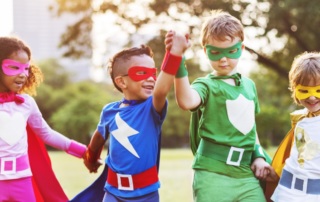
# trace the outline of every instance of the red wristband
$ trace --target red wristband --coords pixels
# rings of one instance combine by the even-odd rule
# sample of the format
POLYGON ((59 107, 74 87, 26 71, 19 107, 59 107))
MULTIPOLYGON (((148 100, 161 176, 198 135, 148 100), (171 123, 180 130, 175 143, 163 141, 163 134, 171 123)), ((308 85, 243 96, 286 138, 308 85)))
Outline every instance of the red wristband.
POLYGON ((176 75, 177 72, 179 68, 182 58, 181 56, 177 56, 170 53, 171 52, 166 52, 164 59, 162 63, 161 70, 167 73, 172 75, 176 75))

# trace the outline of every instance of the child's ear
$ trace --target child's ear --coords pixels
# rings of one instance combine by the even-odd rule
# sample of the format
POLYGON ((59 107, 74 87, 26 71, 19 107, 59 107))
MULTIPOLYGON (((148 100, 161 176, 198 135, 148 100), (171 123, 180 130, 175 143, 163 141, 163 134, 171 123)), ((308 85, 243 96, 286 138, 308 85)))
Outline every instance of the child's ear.
POLYGON ((116 85, 121 89, 123 89, 127 88, 127 85, 125 79, 121 76, 117 76, 114 80, 116 85))
POLYGON ((242 43, 241 47, 242 51, 245 50, 245 45, 242 43))

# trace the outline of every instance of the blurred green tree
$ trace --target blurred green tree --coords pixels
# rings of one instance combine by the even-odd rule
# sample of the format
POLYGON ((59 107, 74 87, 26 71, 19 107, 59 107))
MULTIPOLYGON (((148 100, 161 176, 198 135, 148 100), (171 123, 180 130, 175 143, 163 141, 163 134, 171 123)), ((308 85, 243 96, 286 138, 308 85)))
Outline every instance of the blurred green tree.
POLYGON ((50 122, 54 125, 55 129, 61 132, 71 138, 87 144, 89 143, 91 136, 96 128, 99 121, 100 113, 104 105, 109 102, 114 101, 114 97, 110 96, 112 92, 108 93, 104 86, 100 84, 95 83, 87 81, 78 82, 68 86, 63 89, 63 95, 68 97, 69 100, 56 111, 50 118, 50 122))
MULTIPOLYGON (((311 51, 320 50, 320 43, 317 43, 317 38, 320 31, 320 5, 318 0, 301 1, 285 0, 227 0, 223 1, 189 0, 172 1, 162 0, 153 1, 147 0, 135 1, 121 0, 117 1, 111 0, 94 1, 88 0, 71 0, 67 1, 61 0, 56 0, 56 4, 51 7, 52 11, 59 15, 65 12, 73 13, 79 15, 79 21, 69 27, 62 36, 60 46, 66 48, 65 56, 77 58, 84 56, 91 57, 92 51, 91 33, 93 26, 93 17, 105 14, 113 14, 113 26, 128 34, 127 45, 133 44, 136 35, 146 28, 152 26, 155 36, 148 42, 156 54, 156 64, 161 64, 161 59, 164 54, 163 38, 166 31, 170 29, 191 33, 193 44, 192 50, 194 54, 191 63, 198 71, 201 64, 197 54, 201 48, 199 44, 199 33, 201 22, 206 15, 213 9, 220 9, 225 10, 241 20, 245 28, 246 37, 245 46, 258 63, 259 69, 250 76, 256 82, 260 99, 261 113, 257 118, 258 132, 264 144, 272 143, 277 145, 289 127, 289 113, 297 107, 292 102, 288 88, 288 71, 295 56, 305 51, 311 51)), ((184 112, 170 110, 166 130, 165 134, 178 133, 184 137, 185 129, 178 129, 174 127, 187 127, 184 112), (174 122, 180 120, 179 124, 170 124, 174 122)), ((118 37, 113 36, 105 40, 106 46, 118 37)))
POLYGON ((67 86, 71 83, 70 77, 72 76, 68 73, 62 65, 60 65, 56 59, 48 59, 46 60, 39 61, 37 65, 40 67, 44 75, 44 81, 37 90, 37 95, 35 98, 41 111, 44 118, 50 125, 50 117, 63 105, 69 100, 66 96, 61 95, 61 91, 67 86))
POLYGON ((43 116, 47 121, 50 126, 54 129, 70 138, 74 139, 83 143, 88 144, 90 139, 90 137, 99 121, 100 113, 104 105, 110 102, 120 98, 121 94, 116 91, 112 85, 108 85, 104 83, 96 83, 91 81, 71 82, 71 73, 66 71, 55 59, 50 59, 39 62, 39 65, 45 77, 44 82, 38 89, 38 94, 35 98, 41 111, 43 116))

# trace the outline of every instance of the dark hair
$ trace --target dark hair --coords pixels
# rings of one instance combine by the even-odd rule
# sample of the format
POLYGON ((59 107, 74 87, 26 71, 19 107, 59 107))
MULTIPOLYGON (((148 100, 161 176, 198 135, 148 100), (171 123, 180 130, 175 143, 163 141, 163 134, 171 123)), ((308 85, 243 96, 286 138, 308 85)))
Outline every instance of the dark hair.
POLYGON ((150 47, 149 47, 145 45, 141 45, 140 47, 126 48, 114 55, 109 61, 108 70, 113 83, 116 88, 121 92, 123 91, 116 85, 114 78, 118 76, 127 74, 128 68, 129 67, 125 67, 124 63, 129 60, 134 56, 145 55, 149 55, 147 56, 153 57, 153 53, 150 47))
MULTIPOLYGON (((9 58, 12 54, 16 52, 23 51, 28 55, 29 60, 31 60, 31 51, 29 47, 21 40, 16 37, 0 37, 0 63, 1 65, 3 60, 9 58)), ((36 66, 32 64, 31 63, 29 71, 29 75, 26 82, 22 88, 19 93, 23 93, 21 92, 27 93, 31 95, 36 95, 36 88, 43 80, 43 76, 41 70, 36 66)))

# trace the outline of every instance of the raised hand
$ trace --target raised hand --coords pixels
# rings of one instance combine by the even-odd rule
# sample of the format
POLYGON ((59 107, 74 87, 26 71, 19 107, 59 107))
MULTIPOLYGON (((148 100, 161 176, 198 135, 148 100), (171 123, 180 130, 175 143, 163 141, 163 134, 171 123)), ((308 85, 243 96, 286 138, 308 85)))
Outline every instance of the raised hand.
POLYGON ((178 34, 174 31, 170 31, 166 34, 165 41, 166 50, 175 55, 183 55, 183 54, 187 48, 189 48, 191 45, 189 38, 189 34, 185 34, 185 35, 178 34))

